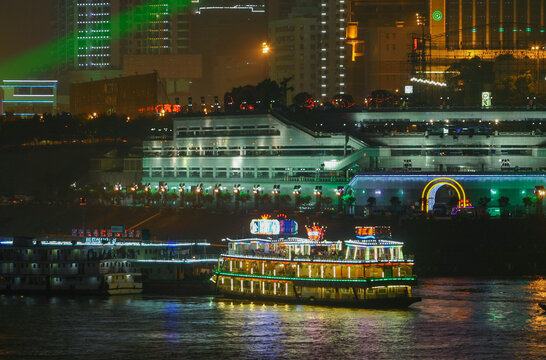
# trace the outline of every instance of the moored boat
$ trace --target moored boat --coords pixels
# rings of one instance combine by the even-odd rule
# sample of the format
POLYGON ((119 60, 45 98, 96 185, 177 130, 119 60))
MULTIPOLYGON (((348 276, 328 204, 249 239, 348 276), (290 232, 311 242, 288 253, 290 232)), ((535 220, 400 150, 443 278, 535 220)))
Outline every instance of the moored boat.
POLYGON ((356 227, 356 239, 329 241, 324 239, 324 228, 316 225, 307 228, 308 238, 297 237, 297 224, 294 220, 280 219, 257 219, 252 221, 251 233, 255 236, 243 239, 225 239, 228 244, 228 251, 220 257, 213 281, 215 281, 217 290, 223 297, 250 299, 259 299, 276 301, 379 308, 406 307, 421 299, 412 295, 412 286, 416 285, 416 278, 412 273, 413 261, 403 254, 403 243, 392 240, 390 228, 382 226, 364 227, 356 227))

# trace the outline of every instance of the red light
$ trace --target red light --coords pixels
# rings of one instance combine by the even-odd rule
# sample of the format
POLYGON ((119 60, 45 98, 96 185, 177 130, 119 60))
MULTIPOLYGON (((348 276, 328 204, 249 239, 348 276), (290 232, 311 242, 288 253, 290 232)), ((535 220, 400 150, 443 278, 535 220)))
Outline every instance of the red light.
POLYGON ((413 51, 418 50, 419 39, 417 38, 413 38, 413 50, 415 50, 413 51))

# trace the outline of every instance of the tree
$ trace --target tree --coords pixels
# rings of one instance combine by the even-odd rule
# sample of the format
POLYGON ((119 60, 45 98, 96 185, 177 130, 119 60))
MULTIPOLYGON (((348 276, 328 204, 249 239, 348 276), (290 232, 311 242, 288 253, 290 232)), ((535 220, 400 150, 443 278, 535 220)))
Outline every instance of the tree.
POLYGON ((368 207, 370 210, 374 208, 372 207, 375 207, 376 203, 376 198, 374 197, 368 197, 367 202, 368 207))
POLYGON ((282 194, 278 196, 279 205, 280 209, 281 209, 285 210, 289 208, 291 202, 291 198, 290 195, 284 194, 282 194))
POLYGON ((390 202, 391 206, 391 210, 394 211, 398 212, 401 205, 401 201, 399 197, 395 196, 393 196, 392 198, 391 196, 390 202))
POLYGON ((251 197, 251 195, 247 193, 241 193, 240 198, 240 200, 243 206, 243 209, 245 209, 246 205, 245 207, 246 202, 250 201, 251 197))
POLYGON ((489 197, 483 197, 479 199, 478 202, 479 207, 485 210, 486 209, 488 205, 491 200, 491 198, 489 197))
POLYGON ((289 77, 285 77, 280 83, 281 104, 285 106, 286 106, 287 100, 287 95, 289 91, 293 91, 295 89, 291 86, 288 86, 288 83, 292 81, 293 77, 293 76, 289 77))
POLYGON ((350 214, 354 214, 354 210, 353 207, 356 200, 355 201, 355 197, 353 193, 351 193, 343 196, 343 200, 345 208, 350 210, 347 212, 350 214))
POLYGON ((509 198, 505 196, 503 196, 498 199, 499 206, 501 209, 501 216, 506 216, 508 215, 508 211, 507 207, 509 206, 509 198))
POLYGON ((347 109, 353 107, 355 104, 354 100, 352 96, 348 94, 338 94, 333 97, 332 101, 332 105, 337 108, 342 109, 347 109))
POLYGON ((526 213, 529 214, 529 209, 532 205, 534 201, 533 202, 533 198, 529 196, 527 196, 522 199, 524 206, 526 210, 526 213))
POLYGON ((303 108, 310 109, 314 108, 315 102, 314 104, 314 99, 311 94, 310 94, 306 92, 301 92, 297 94, 296 94, 293 99, 293 104, 300 108, 303 108))
POLYGON ((446 81, 449 88, 455 101, 459 105, 471 105, 476 106, 481 104, 481 94, 489 84, 493 84, 494 78, 493 65, 493 61, 485 61, 478 57, 470 59, 463 59, 452 64, 447 70, 445 74, 446 81))
POLYGON ((505 105, 512 106, 529 104, 529 99, 535 92, 535 82, 530 72, 526 71, 525 73, 511 76, 507 76, 503 78, 495 83, 494 97, 496 105, 505 105))

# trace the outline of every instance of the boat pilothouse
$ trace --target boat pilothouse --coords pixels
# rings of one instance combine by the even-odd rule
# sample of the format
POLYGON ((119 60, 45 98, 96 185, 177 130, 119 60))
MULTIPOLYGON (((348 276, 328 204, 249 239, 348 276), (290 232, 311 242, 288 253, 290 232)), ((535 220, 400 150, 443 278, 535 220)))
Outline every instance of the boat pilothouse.
POLYGON ((252 221, 251 232, 256 236, 244 239, 225 239, 228 243, 228 251, 220 257, 214 279, 218 291, 226 297, 253 298, 292 302, 311 302, 334 305, 336 304, 363 307, 405 307, 421 299, 412 296, 412 285, 416 285, 416 279, 412 273, 413 261, 403 254, 403 243, 392 240, 389 227, 356 227, 356 239, 330 241, 324 239, 325 228, 315 225, 306 228, 308 238, 296 237, 297 224, 294 220, 264 218, 252 221))

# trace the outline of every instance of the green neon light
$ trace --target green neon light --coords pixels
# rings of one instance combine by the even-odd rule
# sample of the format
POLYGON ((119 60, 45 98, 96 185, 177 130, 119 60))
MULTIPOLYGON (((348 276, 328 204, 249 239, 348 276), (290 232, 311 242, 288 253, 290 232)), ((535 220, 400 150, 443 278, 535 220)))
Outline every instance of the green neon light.
POLYGON ((500 27, 502 28, 499 28, 499 32, 504 32, 504 28, 500 27))
MULTIPOLYGON (((40 46, 0 63, 0 79, 12 78, 16 76, 23 78, 33 77, 44 72, 44 70, 54 69, 59 65, 65 63, 66 59, 64 49, 77 42, 78 36, 78 32, 73 33, 40 46)), ((146 11, 150 5, 153 5, 153 1, 146 1, 144 4, 137 5, 126 11, 120 13, 111 17, 111 27, 120 31, 113 36, 101 36, 96 38, 108 39, 115 41, 125 37, 133 32, 137 30, 137 26, 142 23, 133 20, 137 14, 142 11, 146 11)), ((163 3, 168 6, 170 14, 175 14, 179 11, 190 6, 190 1, 168 0, 164 0, 163 3)))
POLYGON ((435 21, 441 21, 443 17, 443 13, 441 11, 437 10, 432 13, 432 19, 435 21))
POLYGON ((416 279, 415 277, 388 278, 372 279, 328 279, 306 278, 283 277, 260 275, 252 275, 246 274, 228 273, 220 272, 216 271, 215 274, 218 275, 236 277, 250 278, 261 279, 273 280, 302 281, 335 282, 340 282, 365 283, 369 282, 392 281, 412 281, 416 279))

